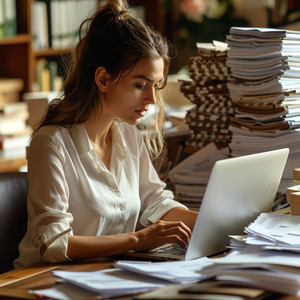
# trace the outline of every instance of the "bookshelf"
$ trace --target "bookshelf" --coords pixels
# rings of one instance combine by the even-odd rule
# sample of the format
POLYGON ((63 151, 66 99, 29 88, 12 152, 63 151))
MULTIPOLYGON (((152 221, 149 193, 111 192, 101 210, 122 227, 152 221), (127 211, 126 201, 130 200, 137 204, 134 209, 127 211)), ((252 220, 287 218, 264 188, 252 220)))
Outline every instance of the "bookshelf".
MULTIPOLYGON (((33 5, 37 2, 44 2, 49 3, 57 0, 15 0, 15 8, 16 34, 9 36, 1 35, 2 26, 0 14, 0 55, 1 59, 0 70, 0 78, 19 78, 23 80, 23 86, 21 93, 20 102, 24 93, 35 92, 35 82, 37 81, 36 66, 40 60, 52 61, 56 61, 60 72, 64 71, 62 63, 63 58, 71 54, 73 47, 58 47, 60 48, 49 47, 38 49, 35 44, 35 38, 36 34, 33 29, 34 16, 33 5)), ((163 18, 164 13, 163 4, 163 0, 127 0, 131 6, 142 7, 144 12, 146 22, 162 32, 165 28, 163 18)), ((8 158, 3 155, 2 150, 0 150, 0 172, 15 171, 26 164, 26 159, 23 154, 8 158)), ((93 0, 68 0, 68 2, 75 2, 84 1, 84 7, 93 0)), ((0 0, 0 6, 6 1, 13 1, 11 0, 0 0)), ((106 0, 94 0, 98 4, 106 0)), ((66 0, 59 0, 61 2, 67 2, 66 0)))
MULTIPOLYGON (((16 36, 0 38, 0 57, 6 59, 1 59, 0 72, 0 77, 13 77, 22 78, 24 81, 24 88, 23 92, 33 92, 33 84, 36 79, 35 68, 36 62, 40 59, 58 60, 60 64, 59 57, 70 54, 73 48, 52 49, 54 48, 40 49, 34 49, 33 42, 32 21, 33 23, 32 7, 33 3, 39 0, 16 0, 16 10, 17 32, 16 36)), ((144 8, 145 14, 145 21, 153 26, 157 29, 163 32, 165 31, 164 17, 163 0, 128 0, 129 4, 133 6, 140 6, 144 8)), ((104 0, 98 0, 99 3, 104 0)))

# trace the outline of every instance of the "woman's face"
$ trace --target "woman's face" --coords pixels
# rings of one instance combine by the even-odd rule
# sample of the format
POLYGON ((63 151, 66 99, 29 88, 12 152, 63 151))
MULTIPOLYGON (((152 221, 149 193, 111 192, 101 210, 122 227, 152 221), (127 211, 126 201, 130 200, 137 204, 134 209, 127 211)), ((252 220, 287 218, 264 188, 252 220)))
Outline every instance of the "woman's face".
POLYGON ((141 118, 145 116, 150 104, 155 104, 156 100, 156 90, 161 85, 164 78, 164 63, 162 58, 152 59, 148 58, 140 60, 129 74, 125 72, 116 83, 112 85, 104 95, 103 100, 103 105, 104 113, 109 114, 114 118, 118 117, 125 122, 132 125, 140 123, 141 118))

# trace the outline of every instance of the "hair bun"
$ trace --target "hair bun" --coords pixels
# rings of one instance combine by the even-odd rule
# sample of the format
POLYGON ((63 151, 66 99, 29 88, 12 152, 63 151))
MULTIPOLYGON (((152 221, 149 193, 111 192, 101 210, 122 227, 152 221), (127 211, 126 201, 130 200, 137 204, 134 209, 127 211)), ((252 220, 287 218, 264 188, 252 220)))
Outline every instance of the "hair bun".
POLYGON ((128 4, 126 0, 108 0, 106 5, 109 7, 110 7, 117 12, 119 12, 120 15, 128 10, 128 4))

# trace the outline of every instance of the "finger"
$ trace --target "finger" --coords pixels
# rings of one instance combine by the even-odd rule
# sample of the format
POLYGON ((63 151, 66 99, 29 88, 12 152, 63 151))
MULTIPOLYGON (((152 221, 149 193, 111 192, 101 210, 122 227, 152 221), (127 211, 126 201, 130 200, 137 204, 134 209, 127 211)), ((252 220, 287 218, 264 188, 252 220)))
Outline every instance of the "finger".
POLYGON ((180 236, 187 244, 191 236, 191 233, 189 229, 189 227, 187 231, 186 232, 186 228, 184 228, 178 225, 167 228, 162 228, 161 232, 159 233, 161 236, 176 235, 180 236))
POLYGON ((180 244, 184 249, 186 249, 188 245, 188 242, 181 238, 181 236, 177 235, 172 235, 168 236, 166 240, 167 240, 166 243, 176 244, 180 244))
POLYGON ((180 221, 161 221, 161 220, 154 224, 156 224, 164 228, 164 230, 165 230, 176 227, 178 228, 182 228, 188 235, 190 238, 191 236, 191 230, 187 225, 180 221))

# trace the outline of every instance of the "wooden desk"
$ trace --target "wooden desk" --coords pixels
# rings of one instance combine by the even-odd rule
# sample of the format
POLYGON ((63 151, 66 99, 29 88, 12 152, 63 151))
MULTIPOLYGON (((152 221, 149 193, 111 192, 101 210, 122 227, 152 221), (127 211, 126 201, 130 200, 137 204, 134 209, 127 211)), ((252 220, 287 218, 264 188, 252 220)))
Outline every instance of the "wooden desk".
MULTIPOLYGON (((109 259, 100 259, 98 260, 91 260, 87 262, 68 263, 56 265, 48 265, 36 267, 23 268, 11 271, 0 275, 0 300, 27 299, 36 299, 33 294, 28 293, 28 289, 37 289, 54 285, 57 278, 52 275, 52 270, 83 271, 94 271, 106 269, 113 267, 113 261, 109 259)), ((280 300, 299 300, 300 298, 289 296, 280 297, 280 300)), ((114 298, 120 300, 128 300, 133 298, 130 296, 114 298)))
MULTIPOLYGON (((94 271, 111 268, 113 267, 113 261, 110 259, 100 259, 98 260, 91 260, 87 262, 69 263, 54 265, 47 265, 35 267, 22 268, 14 270, 1 274, 0 275, 0 300, 9 299, 36 299, 34 295, 27 292, 30 289, 37 289, 42 288, 46 286, 49 287, 56 283, 57 277, 52 276, 52 270, 83 271, 94 271)), ((119 299, 131 299, 131 297, 123 297, 119 299)))

